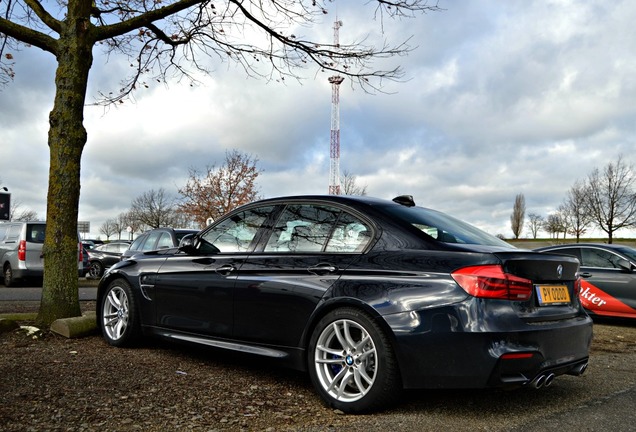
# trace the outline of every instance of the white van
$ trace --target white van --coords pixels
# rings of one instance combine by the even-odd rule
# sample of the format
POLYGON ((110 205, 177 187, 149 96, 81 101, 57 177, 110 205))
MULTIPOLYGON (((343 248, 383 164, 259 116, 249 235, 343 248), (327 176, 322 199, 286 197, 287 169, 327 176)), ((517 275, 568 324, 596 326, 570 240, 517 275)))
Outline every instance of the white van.
MULTIPOLYGON (((46 229, 46 222, 10 222, 0 223, 0 263, 2 271, 4 285, 8 287, 14 286, 20 280, 33 278, 41 281, 44 267, 42 250, 46 229)), ((78 261, 78 277, 83 274, 82 252, 79 248, 78 261)), ((78 236, 78 244, 81 249, 81 244, 78 236)))

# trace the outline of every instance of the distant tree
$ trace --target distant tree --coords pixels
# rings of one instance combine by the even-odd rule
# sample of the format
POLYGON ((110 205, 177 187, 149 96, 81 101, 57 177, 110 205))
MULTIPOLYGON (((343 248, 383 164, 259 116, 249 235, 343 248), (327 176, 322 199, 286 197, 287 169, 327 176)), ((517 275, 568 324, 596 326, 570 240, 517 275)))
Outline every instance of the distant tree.
POLYGON ((129 227, 130 229, 129 235, 131 236, 135 233, 142 233, 148 228, 146 224, 137 219, 132 211, 127 212, 120 215, 121 219, 121 222, 124 227, 124 231, 128 232, 129 227))
MULTIPOLYGON (((33 221, 38 220, 38 214, 34 210, 26 209, 22 209, 23 205, 21 201, 17 200, 12 200, 10 208, 9 220, 14 221, 33 221)), ((0 178, 0 185, 2 182, 0 178)))
POLYGON ((523 194, 519 194, 515 197, 515 201, 513 207, 513 211, 510 217, 511 227, 513 234, 515 239, 518 239, 521 235, 523 228, 525 216, 526 207, 525 202, 525 198, 523 194))
POLYGON ((537 239, 538 233, 542 227, 544 222, 543 217, 534 213, 530 213, 528 216, 527 226, 531 233, 533 239, 537 239))
POLYGON ((12 201, 11 206, 9 219, 13 221, 34 221, 38 220, 38 214, 34 210, 26 209, 22 209, 23 205, 20 201, 12 201))
POLYGON ((168 227, 174 226, 177 219, 175 201, 167 196, 164 188, 157 190, 151 190, 144 193, 132 201, 129 216, 131 222, 136 222, 136 225, 144 224, 151 228, 168 227))
POLYGON ((608 243, 612 244, 615 231, 636 226, 636 194, 634 189, 636 180, 632 166, 624 163, 620 155, 615 163, 609 162, 601 173, 597 168, 588 176, 585 193, 585 208, 596 226, 608 235, 608 243))
POLYGON ((17 216, 11 218, 11 220, 16 221, 35 221, 39 219, 38 213, 32 210, 26 209, 20 212, 17 216))
POLYGON ((561 231, 563 234, 563 239, 565 239, 567 235, 571 230, 571 222, 565 216, 565 209, 563 204, 558 207, 556 214, 558 217, 560 221, 561 227, 561 231))
POLYGON ((116 218, 112 219, 112 221, 115 232, 117 235, 118 240, 121 240, 121 237, 122 233, 127 231, 128 223, 128 217, 127 213, 120 213, 116 218))
POLYGON ((179 207, 181 211, 185 213, 201 227, 205 227, 207 218, 216 219, 235 208, 239 206, 256 200, 258 196, 256 181, 261 171, 257 166, 258 159, 235 150, 226 152, 224 164, 219 167, 208 166, 204 174, 199 173, 196 169, 190 168, 189 178, 185 186, 178 191, 184 197, 179 207))
POLYGON ((100 226, 99 231, 100 233, 105 235, 106 236, 106 240, 109 241, 111 236, 112 236, 118 232, 118 227, 115 219, 108 219, 100 226))
POLYGON ((564 227, 562 218, 561 213, 557 212, 547 216, 545 220, 542 228, 549 234, 551 238, 558 238, 560 233, 564 232, 564 227))
POLYGON ((560 208, 560 212, 568 228, 568 232, 576 237, 577 244, 581 236, 586 232, 588 227, 592 221, 592 218, 586 207, 586 188, 584 183, 577 181, 567 193, 565 200, 560 208))
POLYGON ((345 170, 343 174, 342 181, 342 190, 344 195, 352 195, 367 196, 367 185, 361 186, 357 185, 357 180, 356 176, 349 172, 345 170))

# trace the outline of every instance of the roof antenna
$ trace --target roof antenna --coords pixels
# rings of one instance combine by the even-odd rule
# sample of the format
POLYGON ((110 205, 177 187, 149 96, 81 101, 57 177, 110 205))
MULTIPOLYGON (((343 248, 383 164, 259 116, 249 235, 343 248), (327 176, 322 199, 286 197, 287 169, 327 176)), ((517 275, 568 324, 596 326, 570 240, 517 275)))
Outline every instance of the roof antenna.
POLYGON ((400 196, 396 197, 391 200, 403 206, 411 207, 415 206, 415 203, 412 195, 402 195, 400 196))

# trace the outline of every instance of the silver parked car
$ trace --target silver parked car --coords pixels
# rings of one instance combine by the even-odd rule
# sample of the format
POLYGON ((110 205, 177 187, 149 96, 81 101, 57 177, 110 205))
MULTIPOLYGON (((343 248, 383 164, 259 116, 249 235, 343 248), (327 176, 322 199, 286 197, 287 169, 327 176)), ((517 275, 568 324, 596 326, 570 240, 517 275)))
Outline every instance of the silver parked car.
MULTIPOLYGON (((46 222, 38 221, 31 222, 10 222, 0 223, 0 261, 4 285, 8 287, 16 285, 20 280, 29 279, 42 279, 44 266, 42 249, 45 237, 46 227, 46 222)), ((78 249, 78 276, 84 275, 81 249, 78 249)), ((78 248, 82 247, 78 235, 78 248)))

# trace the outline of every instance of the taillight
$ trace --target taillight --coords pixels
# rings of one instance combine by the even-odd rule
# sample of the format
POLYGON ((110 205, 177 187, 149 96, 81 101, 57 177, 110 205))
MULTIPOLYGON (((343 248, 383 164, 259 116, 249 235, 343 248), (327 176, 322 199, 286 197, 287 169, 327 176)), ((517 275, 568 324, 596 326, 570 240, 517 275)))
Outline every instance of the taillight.
POLYGON ((18 251, 18 260, 21 261, 25 261, 26 259, 26 242, 25 240, 21 240, 19 244, 18 251))
POLYGON ((533 285, 531 280, 505 273, 500 265, 484 265, 467 267, 457 270, 451 274, 455 281, 469 294, 475 297, 482 298, 488 298, 503 299, 517 301, 521 301, 530 299, 532 292, 533 285))
POLYGON ((79 248, 79 257, 78 255, 79 262, 83 262, 83 246, 81 242, 79 244, 78 242, 79 248))

